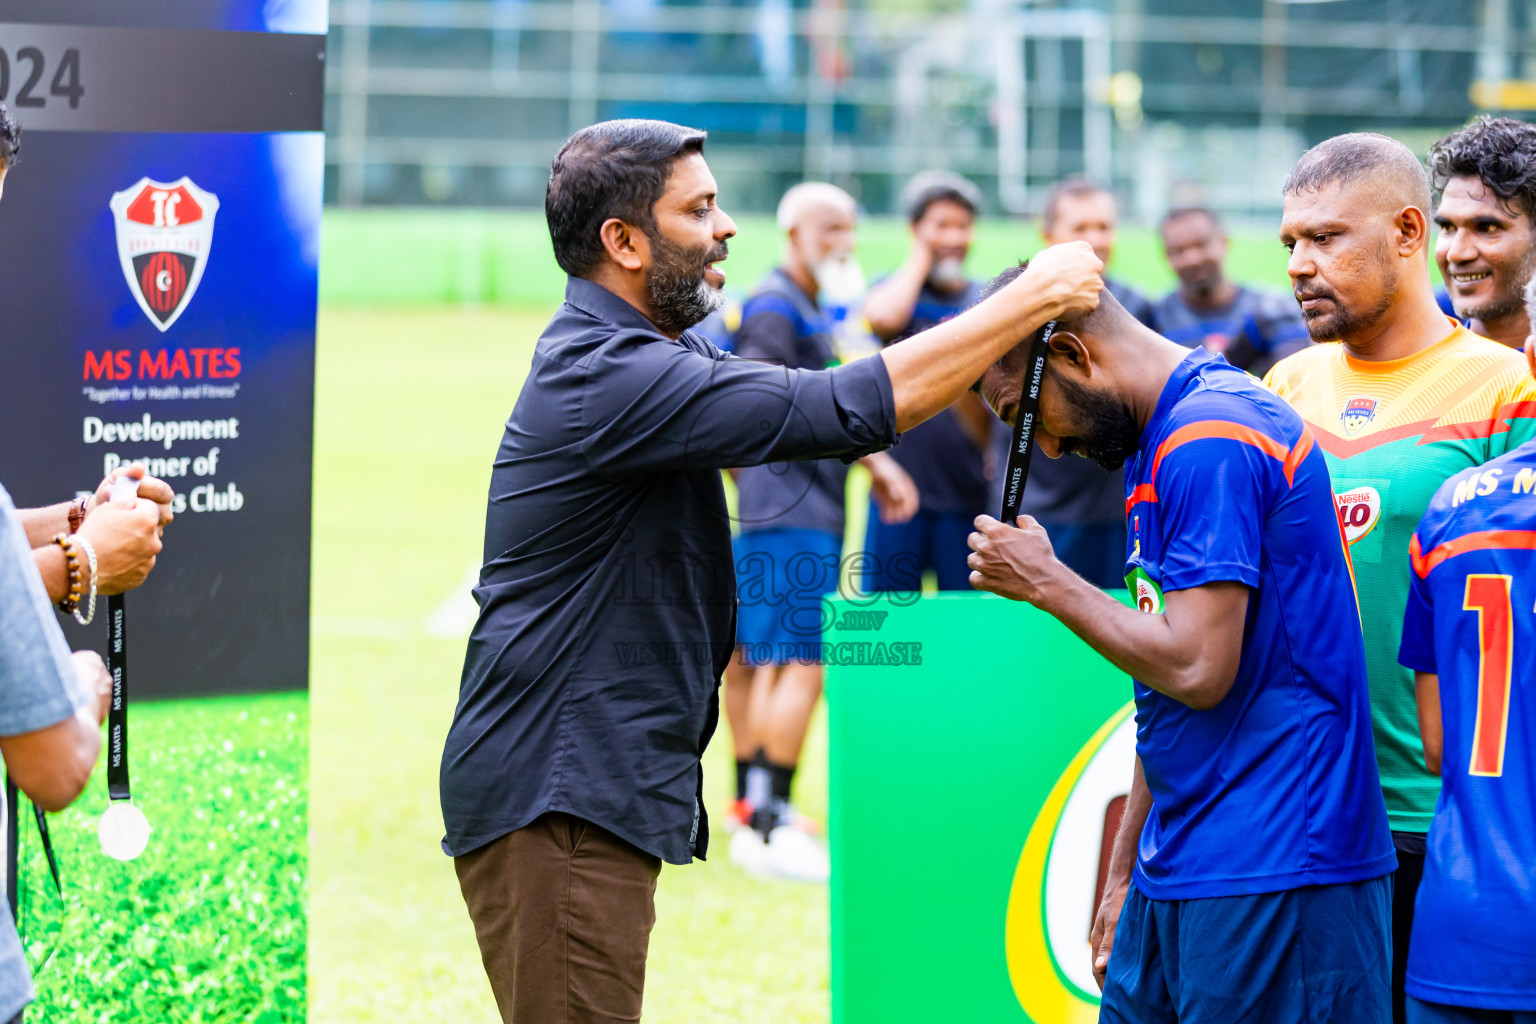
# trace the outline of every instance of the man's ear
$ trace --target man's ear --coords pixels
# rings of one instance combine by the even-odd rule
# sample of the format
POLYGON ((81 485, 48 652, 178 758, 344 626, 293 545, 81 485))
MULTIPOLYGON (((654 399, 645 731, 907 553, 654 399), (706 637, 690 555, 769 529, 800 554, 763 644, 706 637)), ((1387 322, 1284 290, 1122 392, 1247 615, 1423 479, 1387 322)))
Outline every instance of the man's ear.
POLYGON ((649 241, 645 234, 619 218, 608 218, 599 229, 600 237, 611 260, 626 271, 638 272, 648 265, 650 257, 649 241))
POLYGON ((1428 237, 1428 225, 1424 212, 1415 206, 1408 206, 1398 212, 1395 223, 1398 233, 1398 247, 1401 256, 1405 258, 1414 254, 1424 246, 1428 237))
POLYGON ((1088 347, 1081 337, 1074 331, 1058 329, 1052 335, 1048 343, 1048 352, 1049 356, 1065 362, 1076 370, 1079 375, 1085 378, 1091 377, 1094 369, 1088 347))
POLYGON ((1525 347, 1525 354, 1533 377, 1536 377, 1536 334, 1528 335, 1525 347))

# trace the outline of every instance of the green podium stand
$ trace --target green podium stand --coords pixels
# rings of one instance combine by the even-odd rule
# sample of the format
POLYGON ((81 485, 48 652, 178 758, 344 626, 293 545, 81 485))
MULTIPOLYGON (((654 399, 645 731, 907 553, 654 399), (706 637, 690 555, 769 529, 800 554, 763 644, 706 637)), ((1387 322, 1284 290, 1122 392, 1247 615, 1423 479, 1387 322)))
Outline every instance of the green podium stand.
POLYGON ((1091 978, 1088 934, 1118 811, 1130 782, 1134 753, 1131 682, 1050 617, 1029 606, 982 594, 948 594, 919 599, 888 594, 867 602, 834 601, 835 618, 827 632, 830 774, 832 1017, 834 1024, 897 1024, 923 1022, 1089 1024, 1097 1019, 1097 990, 1091 978))

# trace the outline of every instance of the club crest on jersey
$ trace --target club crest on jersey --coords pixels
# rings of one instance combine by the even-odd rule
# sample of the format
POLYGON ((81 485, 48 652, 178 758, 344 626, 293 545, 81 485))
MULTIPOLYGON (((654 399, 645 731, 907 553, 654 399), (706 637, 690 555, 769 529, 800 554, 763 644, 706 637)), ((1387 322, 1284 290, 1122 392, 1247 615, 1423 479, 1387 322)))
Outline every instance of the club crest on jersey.
POLYGON ((1341 415, 1341 423, 1346 436, 1353 437, 1373 421, 1378 407, 1378 402, 1375 398, 1358 397, 1349 399, 1341 415))
POLYGON ((109 204, 114 219, 118 254, 129 288, 146 316, 163 333, 184 313, 198 287, 210 252, 218 197, 194 184, 187 176, 167 185, 145 177, 124 191, 114 193, 109 204))

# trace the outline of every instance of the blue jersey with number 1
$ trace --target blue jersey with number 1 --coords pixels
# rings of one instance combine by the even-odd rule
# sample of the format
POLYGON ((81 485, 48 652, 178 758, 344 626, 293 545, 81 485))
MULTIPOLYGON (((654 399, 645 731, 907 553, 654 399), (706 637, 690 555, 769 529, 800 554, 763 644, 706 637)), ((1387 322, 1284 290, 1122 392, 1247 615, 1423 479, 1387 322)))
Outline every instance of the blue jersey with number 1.
POLYGON ((1409 950, 1407 991, 1418 999, 1457 1006, 1509 1010, 1536 1010, 1536 441, 1451 478, 1437 491, 1410 545, 1412 576, 1400 654, 1403 666, 1438 675, 1444 737, 1441 793, 1428 836, 1428 853, 1409 950))

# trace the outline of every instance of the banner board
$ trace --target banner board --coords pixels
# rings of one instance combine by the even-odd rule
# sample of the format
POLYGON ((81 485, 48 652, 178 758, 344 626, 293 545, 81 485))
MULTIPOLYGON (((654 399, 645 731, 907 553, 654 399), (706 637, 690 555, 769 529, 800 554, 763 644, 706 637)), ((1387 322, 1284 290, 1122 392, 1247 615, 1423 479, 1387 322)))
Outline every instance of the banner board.
MULTIPOLYGON (((20 507, 54 503, 91 489, 118 463, 143 461, 176 490, 175 516, 154 574, 132 595, 134 696, 173 696, 301 688, 307 685, 315 316, 323 165, 324 0, 6 0, 0 7, 0 99, 22 126, 21 153, 5 182, 0 223, 0 479, 20 507)), ((71 624, 66 629, 74 647, 101 647, 105 623, 85 629, 71 624)))
POLYGON ((937 1021, 1091 1024, 1098 1018, 1098 992, 1092 977, 1088 937, 1135 758, 1131 682, 1055 620, 1030 606, 982 594, 943 594, 915 600, 901 595, 830 602, 826 644, 830 767, 832 1018, 834 1024, 900 1024, 937 1021))

